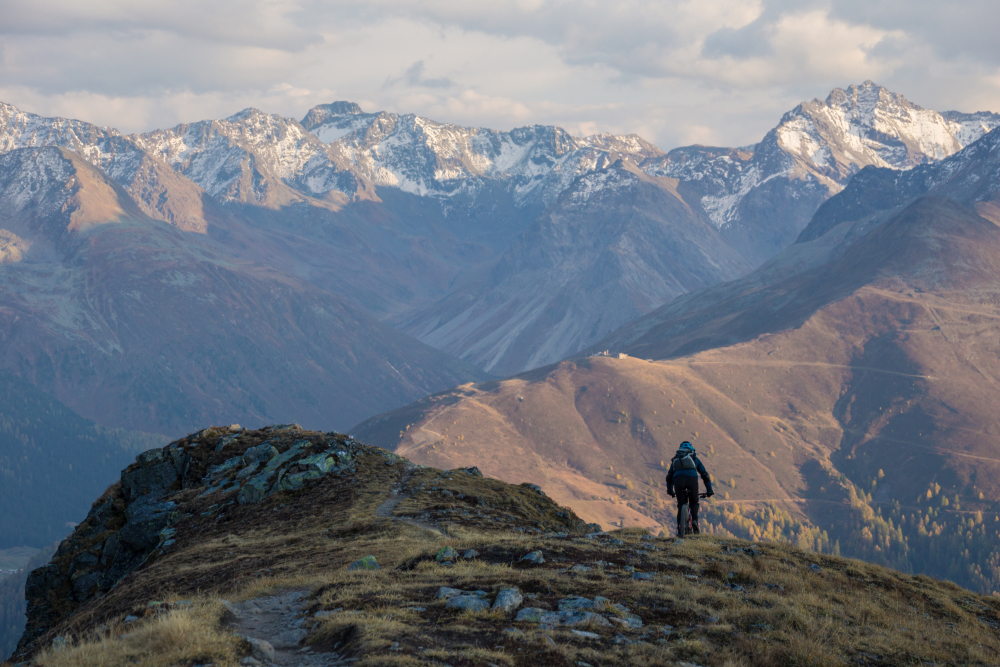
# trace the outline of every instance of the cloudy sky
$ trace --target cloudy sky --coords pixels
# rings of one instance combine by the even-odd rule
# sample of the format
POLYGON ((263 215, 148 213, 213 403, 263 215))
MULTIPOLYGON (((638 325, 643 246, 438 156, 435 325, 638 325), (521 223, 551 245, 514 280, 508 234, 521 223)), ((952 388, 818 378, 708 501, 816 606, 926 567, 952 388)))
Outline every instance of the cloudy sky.
POLYGON ((437 120, 505 129, 528 124, 558 124, 579 135, 600 131, 640 134, 663 148, 692 143, 741 145, 755 142, 799 101, 826 96, 831 89, 872 79, 928 108, 1000 111, 1000 44, 995 31, 1000 15, 996 0, 804 0, 582 1, 560 0, 426 0, 420 3, 403 0, 146 0, 140 3, 111 0, 0 0, 0 99, 37 114, 69 116, 131 132, 228 115, 248 106, 299 118, 314 104, 344 99, 359 102, 364 109, 420 114, 437 120))

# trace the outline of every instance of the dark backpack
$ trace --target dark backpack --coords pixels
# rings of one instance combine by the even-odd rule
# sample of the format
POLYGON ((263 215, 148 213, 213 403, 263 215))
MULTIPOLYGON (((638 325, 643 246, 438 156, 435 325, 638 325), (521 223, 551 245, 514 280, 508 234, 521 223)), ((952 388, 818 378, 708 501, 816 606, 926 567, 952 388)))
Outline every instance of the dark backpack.
POLYGON ((678 451, 674 458, 674 469, 675 471, 683 469, 697 469, 697 465, 695 459, 694 452, 685 451, 685 452, 678 451))

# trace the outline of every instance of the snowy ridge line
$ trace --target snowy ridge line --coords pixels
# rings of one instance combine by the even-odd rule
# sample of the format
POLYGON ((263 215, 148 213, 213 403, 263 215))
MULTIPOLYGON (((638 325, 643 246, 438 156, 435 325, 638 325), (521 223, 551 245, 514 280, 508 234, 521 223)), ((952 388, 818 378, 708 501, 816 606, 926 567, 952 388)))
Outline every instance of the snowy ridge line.
POLYGON ((943 159, 959 151, 1000 125, 1000 114, 985 112, 967 114, 951 111, 943 114, 923 108, 870 81, 860 85, 832 91, 825 101, 815 100, 803 103, 784 115, 779 124, 758 144, 745 149, 703 149, 700 154, 694 154, 695 147, 673 150, 663 159, 646 161, 642 168, 649 174, 703 182, 707 191, 699 201, 706 214, 719 229, 740 222, 740 204, 757 189, 779 176, 790 180, 817 181, 826 187, 830 196, 840 191, 857 171, 868 165, 904 170, 943 159))
POLYGON ((507 132, 438 122, 412 114, 366 113, 356 104, 342 101, 315 107, 300 121, 250 108, 223 119, 202 121, 131 136, 80 121, 36 116, 0 102, 0 152, 31 146, 56 145, 79 153, 130 189, 147 155, 162 161, 220 201, 263 204, 276 200, 278 185, 311 197, 337 192, 351 200, 365 183, 443 200, 461 195, 475 198, 489 181, 509 191, 516 206, 552 204, 578 176, 598 171, 620 158, 631 160, 647 174, 700 183, 698 201, 706 216, 720 229, 741 222, 741 205, 757 190, 777 178, 820 182, 832 196, 860 169, 869 165, 903 169, 949 157, 1000 124, 1000 114, 926 110, 870 81, 831 92, 825 101, 804 102, 788 113, 759 144, 741 149, 687 147, 666 153, 636 135, 597 134, 578 138, 555 126, 527 126, 507 132))

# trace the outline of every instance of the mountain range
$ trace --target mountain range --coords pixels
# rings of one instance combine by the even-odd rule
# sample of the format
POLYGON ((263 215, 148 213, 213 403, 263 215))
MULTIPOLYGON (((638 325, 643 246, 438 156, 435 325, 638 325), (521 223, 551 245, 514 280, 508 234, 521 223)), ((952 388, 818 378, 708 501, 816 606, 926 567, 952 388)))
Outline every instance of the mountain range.
POLYGON ((456 467, 475 460, 487 474, 537 483, 588 521, 657 529, 671 525, 674 508, 664 496, 664 468, 682 438, 694 442, 715 480, 720 497, 708 512, 711 525, 744 537, 785 540, 945 577, 988 593, 1000 590, 1000 568, 994 556, 1000 540, 994 416, 1000 408, 1000 262, 1000 231, 996 204, 1000 190, 1000 130, 995 130, 946 159, 907 170, 867 166, 818 210, 794 243, 746 277, 687 294, 618 330, 588 349, 589 355, 611 349, 612 356, 579 356, 499 381, 459 387, 366 421, 351 433, 431 466, 456 467))
MULTIPOLYGON (((932 463, 926 455, 904 481, 891 478, 910 458, 858 457, 885 425, 859 404, 849 408, 839 401, 853 392, 882 392, 882 409, 927 394, 914 447, 932 452, 964 429, 984 432, 992 394, 982 391, 960 425, 933 406, 954 406, 977 382, 997 377, 975 345, 990 338, 993 236, 984 221, 997 221, 997 114, 927 111, 868 81, 795 108, 758 145, 734 149, 687 147, 665 153, 635 136, 573 137, 557 128, 524 128, 506 132, 460 127, 338 103, 316 107, 300 122, 250 109, 228 118, 135 135, 0 107, 0 330, 5 342, 0 367, 34 384, 86 418, 115 427, 174 435, 192 423, 294 421, 334 426, 362 422, 355 430, 367 440, 430 463, 479 465, 505 479, 534 481, 593 521, 661 528, 670 522, 659 479, 677 437, 711 437, 733 507, 750 500, 756 512, 787 512, 787 536, 823 549, 823 530, 859 556, 891 547, 857 542, 850 531, 900 525, 904 507, 879 520, 878 504, 912 496, 913 542, 899 547, 900 564, 922 559, 920 532, 958 504, 989 512, 990 485, 957 462, 932 463), (945 331, 925 349, 897 342, 911 330, 945 331), (735 379, 691 369, 725 367, 759 390, 735 396, 735 379), (854 519, 831 518, 824 503, 860 502, 854 519), (940 396, 919 383, 946 375, 958 394, 940 396), (787 338, 787 358, 761 349, 774 336, 787 338), (897 384, 858 387, 872 368, 897 384), (956 346, 957 366, 940 367, 940 346, 956 346), (761 358, 798 374, 786 383, 761 358), (905 491, 871 499, 872 485, 905 491), (631 355, 624 359, 585 356, 603 350, 631 355)), ((723 512, 714 518, 719 528, 746 535, 757 523, 723 512)), ((971 585, 992 591, 996 574, 959 571, 971 585)), ((988 445, 965 440, 963 455, 991 461, 988 445)))
POLYGON ((3 340, 0 365, 48 392, 84 416, 108 425, 170 434, 195 420, 221 416, 253 423, 282 417, 321 423, 345 423, 380 406, 388 408, 477 376, 476 370, 385 325, 358 306, 287 273, 220 253, 219 243, 145 215, 119 183, 72 151, 60 148, 23 148, 0 154, 0 221, 22 258, 0 269, 0 336, 3 340))
MULTIPOLYGON (((795 107, 756 145, 739 148, 685 147, 666 153, 636 135, 574 137, 557 127, 532 126, 506 132, 439 123, 412 114, 368 113, 349 101, 317 106, 300 121, 249 109, 222 120, 209 120, 133 135, 72 120, 44 118, 0 104, 0 150, 53 145, 75 151, 120 184, 144 214, 190 233, 208 236, 221 245, 215 252, 262 264, 342 296, 396 328, 498 376, 551 363, 591 345, 619 327, 682 294, 747 274, 793 241, 822 202, 841 190, 856 172, 868 165, 904 170, 949 156, 1000 124, 1000 114, 928 111, 869 81, 795 107)), ((25 253, 22 247, 1 239, 4 256, 25 253)))
MULTIPOLYGON (((222 423, 138 456, 46 567, 28 579, 30 628, 18 651, 36 651, 66 631, 119 620, 175 584, 182 593, 250 586, 264 572, 293 578, 332 548, 340 566, 383 547, 400 573, 478 566, 418 553, 444 534, 480 547, 509 573, 528 567, 491 532, 509 522, 516 542, 551 550, 553 577, 591 577, 570 562, 589 549, 618 548, 598 527, 672 533, 675 509, 662 478, 679 441, 692 440, 715 481, 717 495, 704 504, 702 528, 741 559, 761 552, 731 538, 789 542, 810 552, 853 557, 950 580, 985 595, 1000 596, 1000 490, 995 419, 1000 403, 1000 114, 927 111, 870 81, 797 106, 756 145, 733 148, 691 146, 665 152, 634 135, 575 137, 556 127, 533 126, 505 132, 456 126, 341 102, 315 107, 300 121, 249 109, 232 116, 133 135, 72 120, 43 118, 0 104, 0 439, 8 443, 0 467, 6 499, 0 546, 56 540, 132 455, 198 424, 222 423), (342 509, 336 528, 317 528, 316 499, 342 509), (291 420, 330 429, 356 423, 351 437, 302 429, 291 420), (277 521, 264 527, 257 502, 277 521)), ((626 586, 642 586, 664 573, 692 569, 651 555, 667 543, 642 539, 629 557, 581 567, 621 568, 626 586), (657 562, 651 579, 631 570, 657 562)), ((760 586, 775 595, 804 590, 800 574, 783 579, 791 589, 706 564, 705 551, 695 573, 734 595, 760 586)), ((832 557, 806 569, 804 552, 769 546, 777 569, 795 560, 809 578, 829 568, 861 582, 858 566, 832 557)), ((357 646, 358 625, 328 622, 318 646, 357 646)), ((660 597, 642 613, 671 622, 660 597)), ((537 585, 530 594, 563 605, 537 585)), ((908 586, 927 581, 899 574, 908 586)))

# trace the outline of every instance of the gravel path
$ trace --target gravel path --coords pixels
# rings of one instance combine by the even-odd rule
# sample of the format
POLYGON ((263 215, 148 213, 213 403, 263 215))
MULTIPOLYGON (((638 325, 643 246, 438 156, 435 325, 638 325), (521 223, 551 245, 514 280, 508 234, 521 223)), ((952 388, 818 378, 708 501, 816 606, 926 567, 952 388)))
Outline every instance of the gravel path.
MULTIPOLYGON (((233 630, 244 636, 253 646, 252 657, 243 659, 243 664, 288 667, 329 667, 349 665, 357 659, 343 658, 335 652, 317 652, 299 643, 306 637, 312 620, 307 616, 305 609, 308 591, 294 590, 271 596, 252 599, 244 602, 228 605, 233 617, 230 624, 233 630)), ((399 503, 411 495, 404 492, 405 488, 417 467, 409 464, 387 498, 376 510, 376 516, 409 523, 439 533, 440 529, 433 524, 395 517, 391 514, 399 503)))
POLYGON ((311 619, 307 617, 304 609, 308 591, 296 590, 273 596, 257 598, 229 606, 234 618, 231 622, 231 627, 249 641, 253 648, 252 657, 243 659, 243 664, 289 667, 326 667, 350 665, 356 659, 342 659, 339 654, 332 652, 317 652, 299 643, 307 634, 311 619))

